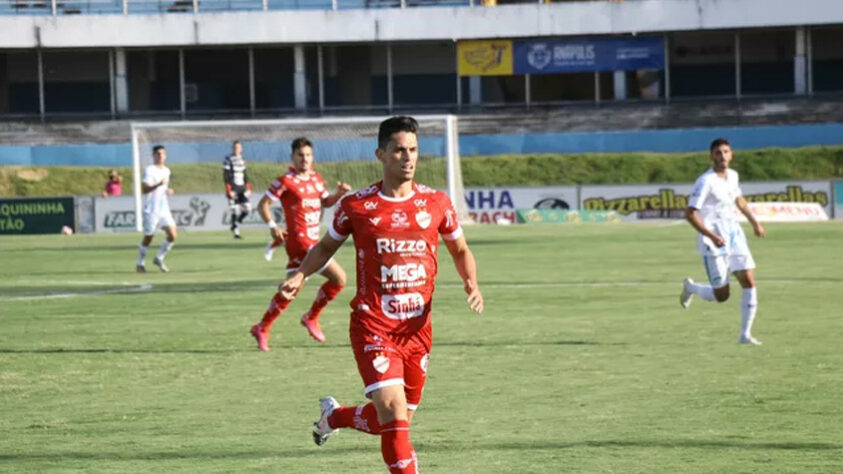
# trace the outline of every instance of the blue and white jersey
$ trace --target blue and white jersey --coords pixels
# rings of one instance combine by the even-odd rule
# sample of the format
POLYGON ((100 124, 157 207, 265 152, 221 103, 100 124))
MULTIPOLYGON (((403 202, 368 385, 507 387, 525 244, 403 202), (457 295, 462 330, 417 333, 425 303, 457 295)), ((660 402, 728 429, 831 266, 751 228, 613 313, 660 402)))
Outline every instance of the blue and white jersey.
POLYGON ((727 241, 723 247, 717 248, 708 237, 698 234, 698 250, 703 255, 715 255, 748 254, 749 252, 745 236, 736 215, 736 199, 742 195, 739 185, 738 173, 731 169, 727 169, 725 178, 718 175, 713 169, 709 169, 696 180, 689 202, 688 206, 699 210, 704 226, 727 241))
POLYGON ((164 184, 143 195, 143 212, 147 214, 158 214, 169 213, 168 195, 169 181, 171 173, 170 169, 165 166, 150 165, 145 168, 142 179, 143 183, 149 186, 153 186, 165 180, 164 184))

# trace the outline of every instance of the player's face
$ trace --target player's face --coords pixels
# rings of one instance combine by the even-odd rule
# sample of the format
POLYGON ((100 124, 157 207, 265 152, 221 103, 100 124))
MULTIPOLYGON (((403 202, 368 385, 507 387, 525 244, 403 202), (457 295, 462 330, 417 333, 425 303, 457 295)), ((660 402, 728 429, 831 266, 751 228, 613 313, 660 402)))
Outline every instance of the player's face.
POLYGON ((710 156, 715 171, 720 172, 725 171, 728 167, 732 159, 732 151, 730 146, 723 144, 711 151, 710 156))
POLYGON ((241 156, 242 152, 242 144, 238 143, 234 143, 236 144, 233 144, 233 154, 236 156, 241 156))
POLYGON ((294 151, 291 156, 294 166, 297 172, 302 173, 310 172, 312 170, 313 162, 313 152, 311 146, 302 146, 294 151))
POLYGON ((377 149, 376 154, 379 160, 383 163, 384 178, 388 177, 400 182, 408 181, 412 180, 415 172, 418 158, 418 141, 416 133, 403 131, 393 134, 385 150, 377 149))
POLYGON ((153 154, 154 164, 157 165, 163 165, 165 162, 167 157, 166 150, 167 149, 159 149, 153 154))

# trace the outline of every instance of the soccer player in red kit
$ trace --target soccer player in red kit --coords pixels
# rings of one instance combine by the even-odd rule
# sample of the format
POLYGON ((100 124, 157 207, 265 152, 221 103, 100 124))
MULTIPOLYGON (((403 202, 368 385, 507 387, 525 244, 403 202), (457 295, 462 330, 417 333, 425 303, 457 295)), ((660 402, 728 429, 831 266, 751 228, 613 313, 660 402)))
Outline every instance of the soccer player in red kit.
MULTIPOLYGON (((291 145, 291 157, 293 164, 286 173, 275 180, 260 201, 258 208, 260 214, 269 227, 272 239, 267 248, 266 259, 270 261, 273 249, 283 242, 288 255, 287 274, 295 271, 301 264, 308 251, 319 239, 322 207, 331 207, 351 188, 347 183, 338 182, 335 194, 329 193, 322 178, 313 168, 313 145, 306 137, 294 139, 291 145), (270 210, 271 203, 280 200, 283 208, 287 229, 281 229, 273 219, 270 210)), ((338 295, 345 285, 346 275, 338 263, 330 259, 316 270, 328 279, 320 288, 310 310, 301 317, 301 323, 313 338, 320 342, 326 341, 318 321, 323 308, 338 295)), ((273 297, 261 321, 250 329, 261 351, 268 351, 269 330, 274 321, 289 304, 290 300, 277 293, 273 297)))
POLYGON ((331 396, 321 399, 321 418, 314 424, 313 439, 320 446, 340 428, 350 428, 380 436, 383 459, 391 473, 414 473, 418 471, 416 455, 410 442, 410 422, 420 402, 427 371, 432 340, 431 311, 434 281, 438 268, 436 249, 441 235, 463 282, 469 307, 479 314, 485 304, 477 282, 475 259, 467 244, 451 202, 447 195, 413 181, 418 158, 418 123, 412 117, 393 117, 380 124, 376 154, 383 168, 383 180, 342 200, 328 233, 308 254, 301 266, 282 285, 280 293, 291 298, 297 294, 307 277, 327 263, 349 235, 353 236, 356 254, 357 292, 351 303, 350 338, 359 373, 363 379, 365 396, 371 399, 370 403, 358 406, 341 406, 331 396))

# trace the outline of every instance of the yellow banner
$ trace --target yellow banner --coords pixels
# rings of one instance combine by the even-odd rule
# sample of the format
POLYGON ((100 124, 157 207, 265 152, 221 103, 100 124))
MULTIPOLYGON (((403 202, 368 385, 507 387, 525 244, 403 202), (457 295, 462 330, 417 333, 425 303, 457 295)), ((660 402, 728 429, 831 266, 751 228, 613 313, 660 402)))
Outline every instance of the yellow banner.
POLYGON ((513 45, 511 40, 483 40, 481 41, 460 41, 457 46, 458 62, 458 75, 463 76, 486 76, 513 75, 513 45))

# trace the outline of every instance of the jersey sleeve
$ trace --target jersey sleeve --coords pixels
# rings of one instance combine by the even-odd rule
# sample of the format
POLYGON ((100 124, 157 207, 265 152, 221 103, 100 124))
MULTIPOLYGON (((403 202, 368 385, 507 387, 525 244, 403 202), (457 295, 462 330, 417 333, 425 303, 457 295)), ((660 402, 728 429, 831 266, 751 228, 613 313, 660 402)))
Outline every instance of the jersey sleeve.
POLYGON ((695 183, 687 206, 698 210, 702 208, 702 206, 711 191, 707 179, 700 177, 695 183))
POLYGON ((278 201, 282 195, 285 189, 284 183, 282 177, 278 177, 270 186, 265 195, 273 201, 278 201))
POLYGON ((233 181, 233 170, 231 162, 229 157, 225 157, 223 164, 223 179, 227 190, 230 191, 231 189, 231 185, 233 181))
POLYGON ((328 230, 328 234, 336 241, 344 241, 353 231, 352 223, 350 218, 347 200, 343 199, 340 203, 334 216, 334 220, 328 230))
POLYGON ((458 220, 456 212, 449 197, 443 193, 442 197, 439 201, 443 215, 442 219, 439 225, 438 230, 445 240, 455 240, 462 236, 463 232, 458 220))
POLYGON ((151 186, 158 184, 154 175, 150 167, 146 167, 144 171, 142 179, 142 183, 151 186))

